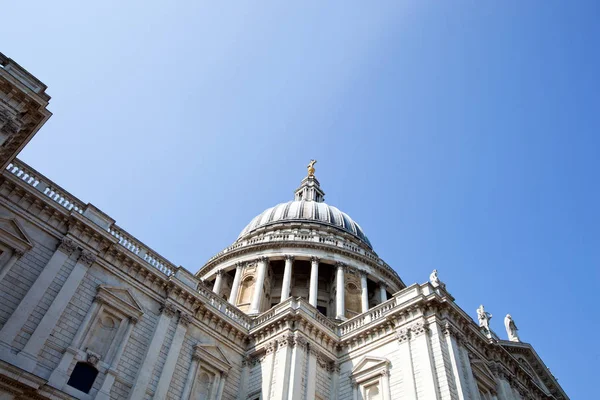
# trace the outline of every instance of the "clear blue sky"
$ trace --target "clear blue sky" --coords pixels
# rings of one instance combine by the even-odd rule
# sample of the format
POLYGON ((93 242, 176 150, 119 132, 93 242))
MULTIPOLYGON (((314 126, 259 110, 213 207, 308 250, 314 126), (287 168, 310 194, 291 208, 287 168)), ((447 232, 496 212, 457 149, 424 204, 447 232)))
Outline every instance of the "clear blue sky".
POLYGON ((600 282, 600 191, 598 184, 600 137, 600 3, 596 1, 525 1, 257 2, 171 2, 106 0, 98 2, 8 2, 2 6, 1 51, 24 66, 49 86, 53 116, 20 157, 86 202, 93 203, 116 219, 117 223, 175 263, 195 272, 208 258, 234 241, 244 225, 263 209, 289 199, 306 171, 307 161, 314 157, 327 202, 344 210, 362 225, 379 255, 397 270, 407 284, 426 281, 435 267, 460 305, 473 317, 480 303, 493 314, 492 328, 504 338, 503 315, 512 313, 523 340, 532 343, 573 400, 597 398, 600 353, 597 336, 599 326, 597 295, 600 282))

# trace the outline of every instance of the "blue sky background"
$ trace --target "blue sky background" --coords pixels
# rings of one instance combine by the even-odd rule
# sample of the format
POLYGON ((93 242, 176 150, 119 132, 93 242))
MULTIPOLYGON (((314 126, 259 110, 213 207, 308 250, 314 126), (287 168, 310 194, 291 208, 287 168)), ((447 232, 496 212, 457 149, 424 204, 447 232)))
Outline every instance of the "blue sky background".
POLYGON ((480 303, 493 315, 492 328, 504 338, 503 315, 512 313, 523 340, 532 343, 572 399, 595 399, 600 362, 598 292, 600 281, 600 191, 598 187, 600 116, 600 3, 596 1, 468 1, 288 2, 112 1, 95 2, 7 2, 2 5, 1 50, 48 84, 53 116, 23 152, 21 158, 84 201, 91 202, 116 219, 117 223, 172 261, 194 272, 211 256, 234 241, 247 222, 266 207, 291 199, 311 157, 318 160, 316 173, 326 193, 327 202, 344 210, 362 225, 379 255, 396 269, 406 283, 424 282, 435 267, 460 305, 473 317, 480 303))

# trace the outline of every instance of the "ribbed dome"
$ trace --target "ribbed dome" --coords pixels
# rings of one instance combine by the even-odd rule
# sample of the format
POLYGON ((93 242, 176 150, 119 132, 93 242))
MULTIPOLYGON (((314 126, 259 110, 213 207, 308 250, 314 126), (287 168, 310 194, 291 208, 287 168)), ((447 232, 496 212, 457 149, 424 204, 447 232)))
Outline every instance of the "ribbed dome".
POLYGON ((297 221, 300 222, 314 222, 332 226, 355 236, 372 249, 371 244, 360 226, 349 216, 335 207, 322 202, 298 200, 294 200, 286 203, 282 203, 275 206, 264 211, 253 219, 242 231, 238 238, 238 240, 257 229, 263 227, 276 223, 297 221))

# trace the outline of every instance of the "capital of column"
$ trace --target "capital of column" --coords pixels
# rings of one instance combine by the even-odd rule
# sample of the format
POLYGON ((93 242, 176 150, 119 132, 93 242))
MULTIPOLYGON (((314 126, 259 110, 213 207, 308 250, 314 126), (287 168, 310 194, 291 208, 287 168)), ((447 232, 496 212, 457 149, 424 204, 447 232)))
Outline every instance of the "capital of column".
POLYGON ((160 312, 164 314, 168 317, 170 317, 174 316, 177 311, 176 307, 173 305, 169 303, 166 303, 161 306, 160 312))
POLYGON ((81 264, 88 267, 92 265, 96 260, 96 255, 93 253, 87 250, 83 250, 80 255, 78 261, 81 264))
POLYGON ((261 256, 256 259, 257 262, 264 262, 264 263, 268 262, 268 257, 265 256, 261 256))
POLYGON ((77 248, 77 246, 75 242, 71 239, 66 237, 63 237, 59 246, 58 249, 59 250, 64 253, 70 256, 77 248))
POLYGON ((382 280, 378 282, 379 287, 383 289, 386 289, 387 287, 387 285, 385 281, 382 280))
POLYGON ((236 262, 235 265, 236 269, 240 269, 244 268, 245 264, 244 262, 236 262))
POLYGON ((347 264, 338 261, 337 263, 336 261, 336 268, 339 269, 343 269, 345 273, 348 267, 347 264))
POLYGON ((15 249, 14 251, 13 249, 13 255, 17 258, 21 258, 24 254, 24 252, 20 250, 15 249))
POLYGON ((224 275, 223 274, 223 270, 221 269, 218 270, 214 273, 218 276, 224 275))
POLYGON ((192 316, 189 314, 185 313, 181 313, 180 315, 179 324, 186 327, 192 322, 192 316))
POLYGON ((320 262, 320 258, 316 256, 311 256, 311 263, 318 263, 320 262))
POLYGON ((286 254, 285 256, 284 254, 284 259, 287 261, 293 261, 295 260, 295 256, 293 255, 286 254))

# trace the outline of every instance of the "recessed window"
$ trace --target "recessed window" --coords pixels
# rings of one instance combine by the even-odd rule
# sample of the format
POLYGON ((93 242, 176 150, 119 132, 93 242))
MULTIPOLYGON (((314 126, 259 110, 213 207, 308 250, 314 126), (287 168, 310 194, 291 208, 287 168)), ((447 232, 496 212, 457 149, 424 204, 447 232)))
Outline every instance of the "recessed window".
POLYGON ((75 366, 67 384, 82 392, 87 393, 90 391, 98 374, 98 370, 90 364, 83 362, 79 362, 75 366))

